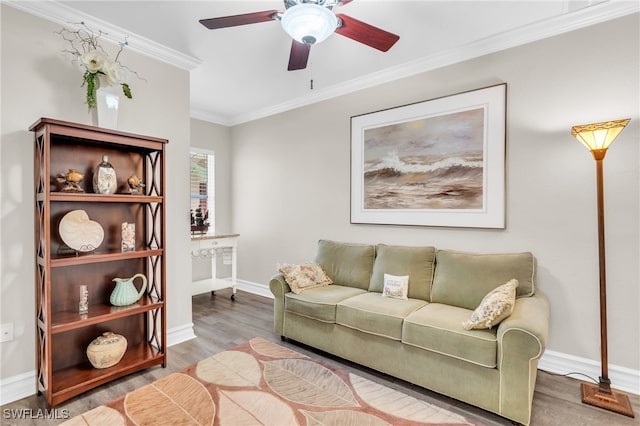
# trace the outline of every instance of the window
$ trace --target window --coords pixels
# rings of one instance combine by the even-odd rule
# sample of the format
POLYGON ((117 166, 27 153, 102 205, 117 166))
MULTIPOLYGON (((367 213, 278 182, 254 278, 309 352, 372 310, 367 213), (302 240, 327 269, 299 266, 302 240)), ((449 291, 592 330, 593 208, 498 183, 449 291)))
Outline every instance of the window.
POLYGON ((215 181, 214 166, 215 168, 214 154, 209 151, 192 149, 190 152, 190 194, 191 226, 197 225, 199 229, 195 232, 206 233, 215 233, 215 222, 214 218, 215 206, 215 181))

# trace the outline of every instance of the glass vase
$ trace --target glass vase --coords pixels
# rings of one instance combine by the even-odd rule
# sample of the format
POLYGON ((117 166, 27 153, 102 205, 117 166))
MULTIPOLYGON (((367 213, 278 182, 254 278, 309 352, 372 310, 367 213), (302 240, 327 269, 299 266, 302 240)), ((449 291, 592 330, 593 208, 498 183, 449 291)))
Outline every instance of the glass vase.
POLYGON ((96 106, 98 126, 104 128, 117 129, 118 120, 119 102, 120 97, 118 92, 119 86, 104 86, 97 89, 96 94, 96 106))
POLYGON ((111 164, 107 155, 103 155, 101 163, 95 169, 93 177, 93 187, 94 193, 101 194, 112 194, 116 193, 117 187, 117 179, 115 170, 111 164))

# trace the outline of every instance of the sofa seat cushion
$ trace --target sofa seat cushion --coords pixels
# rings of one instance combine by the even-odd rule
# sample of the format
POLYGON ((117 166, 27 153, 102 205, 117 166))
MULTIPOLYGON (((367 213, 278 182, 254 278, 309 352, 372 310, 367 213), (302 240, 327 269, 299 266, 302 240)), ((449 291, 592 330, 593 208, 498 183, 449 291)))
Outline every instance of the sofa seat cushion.
POLYGON ((431 303, 410 314, 405 319, 403 327, 402 342, 414 346, 460 359, 490 368, 497 367, 497 328, 477 330, 465 330, 461 324, 470 317, 472 310, 436 303, 431 303))
POLYGON ((366 293, 366 291, 361 289, 351 287, 336 285, 329 285, 329 286, 313 288, 298 294, 290 292, 285 294, 285 311, 297 314, 324 322, 335 323, 336 319, 336 304, 344 300, 360 294, 366 293))
POLYGON ((402 326, 404 318, 416 310, 426 305, 426 301, 418 299, 401 299, 382 297, 381 293, 370 292, 349 298, 338 303, 336 311, 336 323, 348 327, 364 332, 381 336, 400 341, 402 336, 402 326))

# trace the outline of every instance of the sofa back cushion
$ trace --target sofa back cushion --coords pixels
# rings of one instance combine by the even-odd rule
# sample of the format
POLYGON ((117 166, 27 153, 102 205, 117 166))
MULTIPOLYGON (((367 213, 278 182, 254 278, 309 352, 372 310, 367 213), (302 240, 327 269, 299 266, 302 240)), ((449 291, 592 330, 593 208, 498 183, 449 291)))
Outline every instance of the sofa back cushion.
POLYGON ((379 244, 376 248, 376 255, 369 287, 369 291, 382 293, 384 285, 384 274, 389 274, 399 276, 409 276, 408 297, 411 298, 429 301, 429 297, 431 290, 435 257, 435 247, 419 247, 399 246, 379 244))
POLYGON ((315 261, 322 266, 322 268, 335 284, 368 290, 368 289, 375 256, 375 246, 362 244, 347 243, 325 240, 320 240, 315 261))
POLYGON ((446 250, 438 250, 436 254, 436 265, 431 295, 431 302, 447 304, 472 310, 476 309, 487 293, 513 279, 518 279, 517 297, 530 296, 534 294, 535 267, 535 258, 530 252, 499 254, 482 254, 458 252, 446 250))

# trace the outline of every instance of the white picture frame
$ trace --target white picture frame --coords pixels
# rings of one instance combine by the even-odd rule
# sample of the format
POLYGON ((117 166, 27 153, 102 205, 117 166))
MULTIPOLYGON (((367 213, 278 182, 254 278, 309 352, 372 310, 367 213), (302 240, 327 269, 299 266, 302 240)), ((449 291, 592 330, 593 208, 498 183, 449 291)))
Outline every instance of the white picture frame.
POLYGON ((497 85, 394 108, 351 117, 351 223, 450 227, 505 228, 506 82, 497 85))

